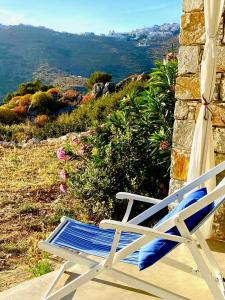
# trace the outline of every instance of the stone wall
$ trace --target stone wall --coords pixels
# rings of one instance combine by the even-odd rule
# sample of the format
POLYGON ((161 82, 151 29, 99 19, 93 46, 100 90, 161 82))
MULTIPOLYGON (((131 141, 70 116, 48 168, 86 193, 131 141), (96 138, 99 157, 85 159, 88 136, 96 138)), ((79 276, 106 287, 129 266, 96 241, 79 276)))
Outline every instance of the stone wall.
MULTIPOLYGON (((180 47, 178 56, 179 66, 179 72, 176 85, 176 95, 175 118, 173 142, 170 193, 179 188, 186 182, 190 152, 195 125, 200 105, 200 64, 205 42, 204 25, 203 0, 183 0, 183 13, 181 17, 180 47)), ((209 107, 213 113, 213 123, 216 164, 225 160, 225 41, 224 16, 221 21, 217 37, 217 52, 218 56, 217 67, 217 77, 213 100, 209 107)), ((216 215, 214 219, 213 234, 215 237, 225 239, 225 204, 216 215)))

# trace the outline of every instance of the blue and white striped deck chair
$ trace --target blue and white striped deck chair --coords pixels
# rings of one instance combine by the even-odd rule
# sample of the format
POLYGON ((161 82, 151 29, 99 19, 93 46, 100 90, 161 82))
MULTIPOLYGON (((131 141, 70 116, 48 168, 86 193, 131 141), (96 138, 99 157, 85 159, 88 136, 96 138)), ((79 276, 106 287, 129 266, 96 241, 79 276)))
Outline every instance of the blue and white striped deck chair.
POLYGON ((201 227, 206 221, 224 201, 225 197, 225 179, 218 185, 216 189, 196 202, 154 228, 149 228, 138 225, 145 220, 175 201, 181 202, 185 194, 203 185, 205 181, 225 170, 225 161, 219 165, 192 182, 187 184, 179 190, 170 195, 163 200, 159 200, 128 193, 118 193, 116 198, 129 200, 126 212, 122 222, 108 220, 104 220, 100 223, 99 227, 81 223, 69 218, 63 217, 61 223, 47 239, 39 243, 39 247, 44 250, 65 259, 66 263, 61 268, 57 276, 45 295, 43 299, 48 300, 52 300, 61 299, 103 272, 115 279, 138 289, 157 296, 163 299, 177 300, 186 298, 120 271, 115 268, 116 264, 121 261, 125 263, 137 265, 138 255, 138 250, 147 243, 157 237, 177 242, 179 244, 184 243, 190 251, 197 266, 197 270, 193 271, 191 267, 186 265, 171 258, 163 257, 162 262, 186 272, 203 278, 208 286, 215 300, 225 300, 224 287, 224 279, 214 258, 201 232, 201 227), (88 271, 55 291, 54 287, 63 273, 74 264, 82 264, 89 267, 88 271), (191 231, 189 231, 184 221, 189 217, 210 204, 214 204, 213 208, 203 220, 191 231), (136 217, 128 221, 134 200, 146 202, 154 205, 140 214, 136 217), (180 236, 164 233, 175 226, 179 230, 180 236), (88 255, 102 257, 100 262, 88 257, 88 255), (204 251, 204 257, 201 255, 204 251))

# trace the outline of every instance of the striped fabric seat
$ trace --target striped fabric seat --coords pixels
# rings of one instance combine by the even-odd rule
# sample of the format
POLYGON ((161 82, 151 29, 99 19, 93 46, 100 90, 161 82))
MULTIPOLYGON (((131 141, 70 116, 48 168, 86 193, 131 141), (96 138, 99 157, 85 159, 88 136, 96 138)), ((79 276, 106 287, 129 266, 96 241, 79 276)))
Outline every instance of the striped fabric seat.
MULTIPOLYGON (((81 252, 92 255, 105 258, 110 252, 114 236, 115 231, 107 229, 102 229, 96 226, 82 223, 74 220, 71 220, 66 222, 59 232, 50 240, 50 243, 57 246, 64 247, 81 252)), ((140 237, 141 235, 138 234, 122 232, 119 244, 116 251, 118 251, 140 237)), ((138 257, 139 251, 136 251, 122 261, 130 264, 137 265, 138 263, 138 257)))

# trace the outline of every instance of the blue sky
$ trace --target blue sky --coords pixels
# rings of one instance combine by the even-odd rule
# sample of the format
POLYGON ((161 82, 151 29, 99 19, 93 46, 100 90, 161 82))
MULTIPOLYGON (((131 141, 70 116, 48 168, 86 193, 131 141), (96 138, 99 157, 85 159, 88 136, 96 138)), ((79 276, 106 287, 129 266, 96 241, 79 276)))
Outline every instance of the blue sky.
POLYGON ((60 31, 65 31, 74 33, 78 33, 88 31, 93 31, 97 33, 106 33, 112 29, 120 32, 157 24, 176 22, 180 22, 181 8, 181 0, 97 0, 0 0, 0 23, 5 24, 29 24, 37 26, 42 25, 60 31))

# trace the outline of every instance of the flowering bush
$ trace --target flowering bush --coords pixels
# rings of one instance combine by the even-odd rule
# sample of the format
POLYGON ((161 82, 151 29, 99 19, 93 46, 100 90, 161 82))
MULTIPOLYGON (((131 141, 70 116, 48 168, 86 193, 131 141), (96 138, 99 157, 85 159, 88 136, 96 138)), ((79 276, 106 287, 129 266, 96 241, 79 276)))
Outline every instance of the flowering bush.
POLYGON ((60 94, 60 89, 56 88, 52 88, 47 91, 47 92, 52 95, 56 95, 60 94))
POLYGON ((20 97, 19 102, 20 105, 22 106, 29 107, 29 106, 31 103, 31 99, 32 95, 31 94, 27 94, 25 95, 20 97))
POLYGON ((90 102, 93 98, 90 94, 87 94, 83 96, 82 99, 79 104, 80 105, 86 104, 90 102))
POLYGON ((18 123, 19 121, 20 120, 18 116, 14 111, 7 108, 1 108, 0 106, 0 123, 3 124, 12 125, 14 123, 18 123))
POLYGON ((23 117, 27 116, 27 111, 26 107, 25 107, 21 105, 17 106, 13 109, 13 113, 14 111, 18 116, 23 117))
POLYGON ((44 126, 48 121, 49 123, 49 119, 48 115, 42 114, 43 115, 38 115, 35 119, 35 121, 34 121, 36 125, 41 127, 44 126))
POLYGON ((67 102, 71 103, 76 101, 79 94, 76 90, 71 89, 66 91, 63 94, 63 99, 66 103, 67 102))
MULTIPOLYGON (((168 192, 171 149, 172 140, 173 116, 175 101, 174 89, 170 88, 175 84, 177 69, 177 61, 172 59, 166 64, 157 63, 156 67, 151 73, 151 79, 145 91, 134 90, 125 98, 120 101, 120 105, 118 110, 113 112, 105 118, 103 123, 96 125, 93 132, 88 136, 74 140, 71 144, 70 153, 75 153, 83 158, 82 162, 72 170, 68 167, 67 173, 66 184, 69 190, 74 193, 82 199, 84 207, 93 221, 98 221, 105 217, 121 217, 123 205, 121 202, 116 205, 115 194, 120 191, 124 191, 157 197, 162 197, 166 196, 168 192)), ((68 155, 67 151, 64 155, 68 155)))
POLYGON ((7 107, 11 109, 19 105, 20 103, 21 96, 17 96, 13 97, 7 104, 7 107))

